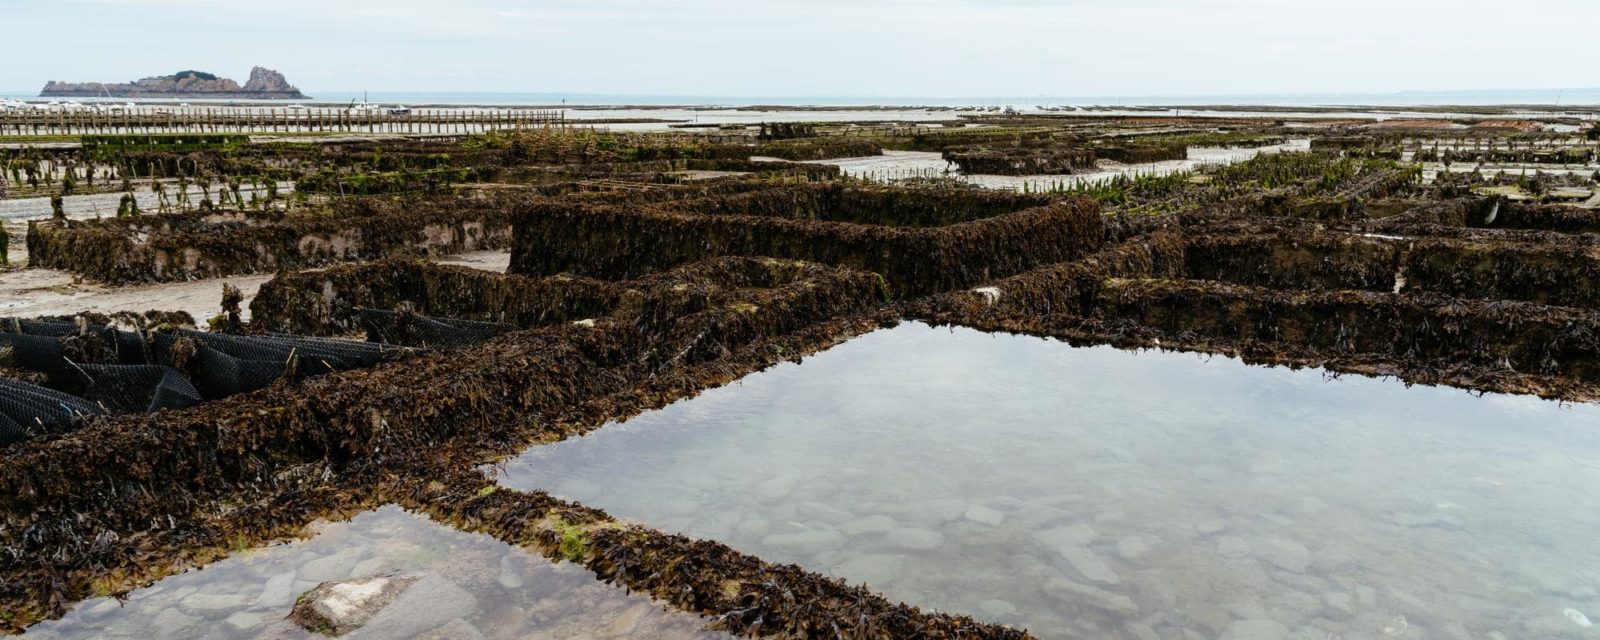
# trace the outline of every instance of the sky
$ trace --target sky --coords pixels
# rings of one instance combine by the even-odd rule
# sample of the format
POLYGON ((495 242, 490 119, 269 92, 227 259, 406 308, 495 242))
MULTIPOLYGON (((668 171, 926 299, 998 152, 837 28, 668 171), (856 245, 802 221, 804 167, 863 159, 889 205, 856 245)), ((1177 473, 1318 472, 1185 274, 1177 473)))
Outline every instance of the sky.
POLYGON ((0 91, 34 93, 47 81, 124 81, 194 68, 244 81, 254 64, 276 69, 304 91, 482 91, 689 96, 1208 96, 1249 94, 1344 93, 1600 86, 1600 0, 829 0, 0 0, 0 30, 10 62, 0 66, 0 91))

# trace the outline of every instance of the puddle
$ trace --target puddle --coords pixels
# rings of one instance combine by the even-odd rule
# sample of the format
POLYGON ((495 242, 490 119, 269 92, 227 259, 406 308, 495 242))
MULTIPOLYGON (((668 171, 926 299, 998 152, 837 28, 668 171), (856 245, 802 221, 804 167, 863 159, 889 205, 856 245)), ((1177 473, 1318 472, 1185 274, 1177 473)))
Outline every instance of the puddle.
MULTIPOLYGON (((391 506, 357 516, 351 522, 325 524, 314 538, 245 553, 165 580, 133 593, 125 605, 109 598, 82 602, 63 619, 33 626, 25 638, 216 638, 324 638, 284 622, 297 596, 325 579, 339 581, 377 575, 426 575, 413 589, 427 585, 430 606, 415 608, 387 621, 385 636, 455 638, 619 639, 624 638, 726 638, 703 629, 704 621, 693 615, 665 611, 648 599, 599 582, 591 572, 571 564, 556 565, 536 554, 512 547, 486 536, 460 532, 391 506)), ((353 640, 373 636, 369 627, 341 636, 353 640)))
POLYGON ((1600 616, 1600 567, 1591 545, 1600 515, 1600 407, 1405 385, 1395 381, 1248 366, 1226 358, 1071 347, 1058 342, 909 323, 857 339, 795 365, 788 364, 582 438, 536 448, 506 465, 501 482, 521 489, 542 489, 669 531, 722 541, 744 552, 869 584, 894 600, 1028 628, 1042 638, 1593 638, 1570 612, 1600 616))

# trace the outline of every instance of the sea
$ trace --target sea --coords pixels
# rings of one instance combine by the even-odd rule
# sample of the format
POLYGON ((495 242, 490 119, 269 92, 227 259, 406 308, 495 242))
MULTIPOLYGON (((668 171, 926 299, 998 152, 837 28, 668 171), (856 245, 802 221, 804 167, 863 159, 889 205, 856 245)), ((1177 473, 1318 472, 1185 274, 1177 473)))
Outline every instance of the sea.
MULTIPOLYGON (((1600 106, 1600 87, 1585 88, 1505 89, 1454 91, 1412 91, 1388 93, 1258 94, 1106 96, 1054 96, 1050 95, 943 97, 915 96, 761 96, 618 94, 531 92, 478 92, 306 90, 312 98, 301 102, 307 104, 342 104, 367 101, 375 103, 420 106, 538 106, 542 107, 705 106, 743 107, 761 105, 836 107, 871 106, 942 107, 1012 107, 1109 106, 1115 107, 1233 105, 1288 107, 1386 106, 1395 107, 1447 105, 1458 106, 1527 105, 1574 107, 1600 106)), ((36 90, 0 90, 0 98, 30 101, 39 100, 36 90)))

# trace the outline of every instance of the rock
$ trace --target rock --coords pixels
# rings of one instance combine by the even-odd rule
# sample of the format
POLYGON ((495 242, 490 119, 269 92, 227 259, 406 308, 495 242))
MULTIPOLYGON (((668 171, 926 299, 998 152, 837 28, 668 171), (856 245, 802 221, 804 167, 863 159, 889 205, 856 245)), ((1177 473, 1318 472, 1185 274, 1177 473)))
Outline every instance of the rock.
POLYGON ((1584 628, 1591 628, 1593 624, 1586 614, 1575 609, 1569 608, 1562 611, 1564 616, 1578 626, 1584 628))
POLYGON ((898 527, 897 522, 888 516, 879 514, 865 517, 843 523, 839 527, 840 531, 849 536, 856 536, 868 534, 886 533, 898 527))
POLYGON ((234 80, 199 71, 187 70, 167 76, 151 76, 129 83, 102 83, 98 82, 76 83, 49 81, 41 92, 41 97, 112 97, 116 98, 191 97, 222 99, 307 99, 297 88, 289 84, 281 73, 260 67, 254 67, 246 84, 242 87, 234 80))
POLYGON ((979 603, 979 610, 985 615, 991 618, 1004 618, 1014 615, 1017 611, 1016 607, 1007 601, 995 599, 988 599, 979 603))
POLYGON ((418 581, 416 577, 375 577, 346 582, 324 582, 301 596, 288 617, 303 629, 335 636, 343 635, 363 626, 418 581))
POLYGON ((1302 544, 1292 540, 1277 538, 1267 538, 1258 540, 1250 546, 1255 556, 1279 568, 1296 573, 1304 573, 1311 561, 1311 552, 1302 544))
POLYGON ((997 510, 980 505, 975 504, 968 508, 964 516, 966 520, 994 527, 1000 526, 1003 522, 1005 518, 1005 514, 997 510))
POLYGON ((1248 542, 1241 538, 1232 536, 1224 536, 1218 539, 1217 550, 1217 554, 1229 559, 1239 559, 1249 556, 1251 552, 1251 548, 1248 542))
POLYGON ((293 585, 296 575, 292 570, 274 575, 265 582, 262 590, 254 602, 255 607, 274 608, 290 604, 293 599, 293 585))
POLYGON ((1116 573, 1100 559, 1098 555, 1087 546, 1079 545, 1062 545, 1056 549, 1057 553, 1067 560, 1074 570, 1084 578, 1094 582, 1106 584, 1120 584, 1120 579, 1116 573))
POLYGON ((826 550, 842 546, 845 542, 845 537, 838 532, 830 529, 812 529, 803 531, 788 533, 772 534, 765 537, 760 541, 763 547, 778 549, 792 553, 813 554, 826 550))
POLYGON ((918 551, 926 551, 941 547, 944 543, 944 536, 940 533, 923 529, 913 528, 901 528, 889 532, 884 539, 890 544, 904 549, 918 551))
POLYGON ((1242 620, 1231 623, 1220 637, 1220 640, 1286 640, 1290 632, 1286 626, 1274 620, 1260 619, 1253 620, 1242 620))
POLYGON ((1130 598, 1095 587, 1057 577, 1045 582, 1045 590, 1069 605, 1086 605, 1115 614, 1130 615, 1137 613, 1138 608, 1130 598))
POLYGON ((242 89, 247 92, 271 92, 299 94, 298 89, 288 83, 285 77, 280 72, 262 67, 257 66, 252 68, 249 79, 242 89))
POLYGON ((1144 555, 1149 549, 1149 541, 1142 536, 1134 535, 1119 540, 1117 545, 1118 553, 1121 557, 1127 560, 1136 560, 1144 555))

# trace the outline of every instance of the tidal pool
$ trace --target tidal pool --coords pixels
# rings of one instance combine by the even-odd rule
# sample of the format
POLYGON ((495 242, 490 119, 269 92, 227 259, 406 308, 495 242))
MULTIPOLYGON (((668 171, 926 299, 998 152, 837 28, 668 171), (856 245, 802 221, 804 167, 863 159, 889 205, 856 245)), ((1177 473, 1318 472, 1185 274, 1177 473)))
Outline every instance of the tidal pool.
POLYGON ((579 438, 536 448, 502 466, 501 482, 521 489, 543 489, 666 530, 725 542, 743 551, 870 585, 892 599, 1028 628, 1041 638, 1112 637, 1143 639, 1600 638, 1600 561, 1593 542, 1600 521, 1600 407, 1405 385, 1397 381, 1250 366, 1228 358, 1070 346, 1055 341, 906 323, 579 438))
POLYGON ((648 599, 602 583, 588 570, 569 564, 556 565, 541 556, 502 543, 487 536, 456 531, 394 507, 385 507, 342 523, 327 524, 311 539, 249 552, 167 579, 132 593, 126 604, 107 598, 82 602, 63 619, 35 625, 24 635, 29 638, 229 639, 234 638, 323 639, 284 620, 298 595, 324 581, 341 581, 381 575, 422 575, 410 589, 426 592, 401 595, 383 614, 342 638, 532 639, 727 638, 704 630, 704 621, 694 615, 666 611, 648 599))

